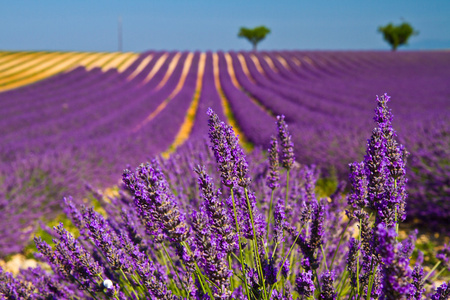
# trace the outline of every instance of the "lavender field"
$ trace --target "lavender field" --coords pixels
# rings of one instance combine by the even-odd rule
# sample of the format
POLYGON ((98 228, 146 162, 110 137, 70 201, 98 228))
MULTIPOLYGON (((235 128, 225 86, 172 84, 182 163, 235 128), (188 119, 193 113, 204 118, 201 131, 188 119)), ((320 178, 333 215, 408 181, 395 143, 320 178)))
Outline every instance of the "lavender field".
MULTIPOLYGON (((267 150, 276 131, 276 115, 284 115, 292 136, 296 162, 302 166, 309 166, 342 188, 344 194, 348 192, 349 163, 363 160, 373 125, 374 99, 386 93, 392 98, 389 104, 394 116, 393 123, 399 140, 410 154, 406 164, 408 183, 407 222, 421 221, 441 232, 449 232, 450 204, 450 121, 450 53, 442 51, 430 52, 344 52, 296 51, 205 53, 148 51, 128 60, 126 68, 76 67, 27 85, 2 90, 0 98, 0 205, 2 216, 0 223, 0 257, 19 252, 30 242, 31 235, 39 225, 38 220, 50 221, 61 213, 62 198, 69 195, 79 202, 88 195, 87 184, 96 191, 119 185, 123 169, 151 159, 156 155, 177 157, 199 143, 204 145, 208 130, 207 108, 212 108, 220 118, 235 127, 242 143, 250 148, 267 150)), ((0 73, 11 68, 12 63, 4 58, 0 64, 0 73)), ((15 81, 7 76, 0 79, 0 86, 6 87, 15 81)))

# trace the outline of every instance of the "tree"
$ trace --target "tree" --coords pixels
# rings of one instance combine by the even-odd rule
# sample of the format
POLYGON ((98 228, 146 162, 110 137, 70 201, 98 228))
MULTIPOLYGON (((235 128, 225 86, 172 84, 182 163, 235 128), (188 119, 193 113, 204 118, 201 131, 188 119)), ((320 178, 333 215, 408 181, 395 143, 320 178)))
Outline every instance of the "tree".
POLYGON ((243 37, 247 39, 253 46, 253 50, 256 51, 257 45, 257 44, 265 38, 268 33, 272 32, 267 27, 263 26, 259 26, 252 29, 243 27, 241 27, 239 33, 238 32, 238 37, 243 37))
POLYGON ((397 48, 397 47, 402 45, 407 44, 408 39, 413 35, 417 35, 419 32, 415 31, 409 23, 404 22, 397 26, 396 26, 391 23, 385 26, 380 26, 378 29, 379 32, 383 34, 384 38, 391 46, 394 52, 397 48))

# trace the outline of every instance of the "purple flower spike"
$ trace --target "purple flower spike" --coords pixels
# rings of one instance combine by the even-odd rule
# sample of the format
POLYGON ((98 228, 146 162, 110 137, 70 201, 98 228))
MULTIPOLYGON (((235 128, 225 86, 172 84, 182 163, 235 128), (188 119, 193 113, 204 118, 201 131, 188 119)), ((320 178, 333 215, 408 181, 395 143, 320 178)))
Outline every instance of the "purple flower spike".
POLYGON ((322 286, 320 295, 319 296, 319 300, 336 300, 337 298, 337 294, 333 286, 333 282, 335 277, 335 275, 333 271, 329 272, 327 271, 321 275, 322 286))
POLYGON ((34 299, 33 294, 34 287, 13 277, 11 273, 4 271, 0 266, 0 293, 1 299, 34 299))
POLYGON ((351 276, 351 285, 354 287, 358 286, 357 285, 356 279, 357 269, 357 260, 358 252, 360 249, 360 241, 356 240, 355 238, 351 238, 349 244, 349 249, 347 261, 347 270, 350 272, 351 276))
POLYGON ((443 249, 439 250, 436 256, 449 271, 450 271, 450 244, 445 244, 443 249))
POLYGON ((314 249, 318 248, 321 244, 323 240, 324 233, 324 227, 323 229, 324 221, 324 205, 320 203, 320 204, 317 205, 312 218, 311 231, 310 242, 310 246, 314 249))
POLYGON ((187 225, 185 222, 185 216, 180 211, 175 201, 175 197, 170 190, 169 186, 156 160, 153 160, 151 164, 142 164, 137 168, 135 173, 125 170, 123 177, 123 181, 130 190, 134 193, 135 199, 135 204, 138 210, 139 215, 143 220, 149 234, 157 235, 164 234, 173 242, 182 242, 186 240, 189 234, 187 225))
POLYGON ((350 167, 350 172, 349 179, 351 188, 350 192, 348 196, 348 204, 355 209, 361 209, 369 205, 367 198, 367 179, 364 170, 364 163, 356 163, 356 162, 349 165, 350 167))
POLYGON ((286 260, 284 264, 282 266, 281 273, 283 277, 287 278, 289 276, 290 272, 290 261, 288 260, 286 260))
POLYGON ((212 180, 206 172, 205 167, 199 167, 194 170, 199 176, 198 182, 200 189, 200 195, 204 201, 203 207, 211 221, 211 230, 217 235, 222 237, 223 241, 221 246, 228 254, 238 247, 237 236, 234 227, 230 224, 234 224, 233 220, 229 218, 228 212, 224 202, 219 199, 220 192, 214 189, 214 186, 212 180))
POLYGON ((279 155, 278 142, 276 138, 277 137, 272 136, 272 137, 269 150, 269 173, 267 177, 266 185, 271 189, 273 190, 278 187, 279 187, 279 183, 278 183, 280 175, 279 172, 279 155))
POLYGON ((273 285, 276 281, 277 283, 277 275, 278 269, 276 266, 276 264, 273 257, 268 259, 266 259, 262 262, 263 272, 265 278, 265 282, 270 285, 273 285))
POLYGON ((245 156, 238 143, 238 139, 235 135, 231 126, 227 126, 225 123, 220 121, 217 115, 209 108, 207 112, 209 118, 208 122, 209 126, 209 137, 212 144, 211 147, 214 153, 222 179, 222 183, 229 187, 234 187, 238 185, 246 188, 250 183, 250 179, 247 174, 248 172, 248 165, 245 159, 245 156))
POLYGON ((277 244, 282 244, 284 240, 284 236, 283 231, 286 226, 287 226, 285 212, 284 203, 285 202, 280 199, 275 206, 274 215, 275 224, 274 225, 275 229, 274 238, 274 243, 277 244))
POLYGON ((54 228, 60 238, 53 241, 56 243, 54 252, 50 246, 39 238, 35 238, 35 242, 38 250, 40 252, 40 256, 44 257, 52 268, 54 272, 70 281, 78 284, 81 289, 94 289, 98 286, 97 276, 103 274, 103 268, 96 262, 88 251, 80 245, 78 241, 68 232, 64 229, 62 224, 57 225, 54 228))
POLYGON ((293 149, 294 145, 291 139, 291 137, 288 130, 288 126, 285 121, 285 117, 286 116, 282 115, 281 116, 277 116, 277 122, 279 138, 280 138, 282 147, 282 165, 285 169, 289 170, 291 169, 293 165, 295 160, 294 151, 293 149))
POLYGON ((296 290, 300 295, 305 297, 306 298, 311 297, 314 295, 315 287, 313 280, 313 276, 312 271, 308 271, 299 274, 296 279, 296 290))
POLYGON ((372 209, 377 210, 378 214, 377 223, 385 222, 390 228, 396 221, 403 221, 405 217, 406 182, 405 169, 406 160, 408 153, 402 145, 398 145, 395 139, 396 134, 392 127, 392 115, 387 106, 389 98, 386 94, 378 98, 377 96, 378 105, 375 111, 375 120, 378 126, 373 130, 371 138, 368 141, 368 146, 364 162, 368 181, 368 199, 372 209))
POLYGON ((202 210, 199 212, 194 211, 192 215, 192 219, 194 234, 194 242, 195 244, 194 255, 207 276, 214 284, 214 291, 213 293, 215 298, 220 297, 222 294, 228 298, 231 294, 229 287, 229 282, 228 278, 232 275, 232 271, 229 270, 227 263, 227 253, 221 249, 222 241, 222 237, 211 233, 211 224, 205 211, 202 210))
POLYGON ((413 282, 414 289, 413 290, 412 299, 417 300, 418 300, 422 299, 422 295, 425 291, 423 277, 423 268, 420 266, 416 265, 414 269, 412 274, 413 282))
POLYGON ((395 240, 396 236, 395 228, 386 228, 384 224, 382 223, 376 227, 376 240, 377 246, 375 250, 381 258, 382 266, 382 284, 381 299, 387 300, 402 299, 403 295, 413 294, 415 291, 414 286, 407 281, 411 275, 411 271, 409 267, 409 258, 405 257, 398 247, 398 245, 395 240))
POLYGON ((132 264, 128 255, 122 248, 122 243, 120 239, 110 226, 102 215, 96 212, 91 208, 83 209, 83 216, 86 228, 91 239, 98 248, 101 249, 110 265, 116 270, 121 269, 125 272, 133 273, 132 264))
POLYGON ((431 296, 431 299, 434 300, 448 300, 450 297, 450 281, 448 284, 444 282, 442 285, 437 288, 436 293, 431 296))
POLYGON ((384 224, 380 223, 377 227, 376 231, 377 239, 377 244, 376 251, 380 256, 384 265, 391 265, 395 258, 395 239, 397 235, 394 227, 390 228, 386 228, 384 224))

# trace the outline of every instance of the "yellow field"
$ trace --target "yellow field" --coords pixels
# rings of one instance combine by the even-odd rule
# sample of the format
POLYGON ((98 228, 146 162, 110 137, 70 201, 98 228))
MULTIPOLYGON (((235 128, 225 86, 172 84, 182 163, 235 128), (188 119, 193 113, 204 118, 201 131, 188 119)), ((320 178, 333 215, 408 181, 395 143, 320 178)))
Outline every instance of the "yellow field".
POLYGON ((139 54, 129 52, 125 53, 119 52, 108 53, 104 52, 97 53, 93 52, 47 52, 43 51, 37 52, 30 52, 26 51, 22 52, 4 51, 0 51, 0 92, 16 88, 42 80, 62 72, 66 72, 80 66, 84 67, 88 70, 95 68, 100 68, 104 72, 114 68, 121 72, 129 66, 138 58, 139 54))

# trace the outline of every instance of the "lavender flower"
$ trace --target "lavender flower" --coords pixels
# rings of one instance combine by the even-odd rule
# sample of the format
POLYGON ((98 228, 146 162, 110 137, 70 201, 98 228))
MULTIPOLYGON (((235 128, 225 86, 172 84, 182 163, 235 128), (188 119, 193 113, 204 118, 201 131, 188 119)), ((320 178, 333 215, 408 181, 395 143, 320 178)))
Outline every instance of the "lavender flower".
POLYGON ((229 290, 229 283, 228 279, 232 274, 228 267, 226 259, 227 259, 227 253, 221 249, 222 240, 221 236, 212 234, 211 229, 211 223, 204 209, 201 209, 200 212, 193 211, 192 218, 194 233, 194 241, 195 245, 194 254, 200 266, 204 269, 207 276, 214 284, 214 297, 224 296, 228 297, 232 294, 229 290))
POLYGON ((420 266, 416 265, 412 273, 413 283, 414 288, 413 290, 413 294, 411 295, 413 300, 421 300, 422 296, 422 295, 425 291, 423 277, 423 268, 420 266))
POLYGON ((35 238, 35 241, 37 248, 41 254, 58 274, 70 281, 75 282, 83 289, 98 289, 98 276, 103 275, 103 269, 92 257, 89 252, 84 249, 74 237, 64 229, 62 223, 54 228, 59 236, 59 240, 54 240, 55 244, 55 251, 46 243, 39 238, 35 238))
POLYGON ((84 209, 83 207, 82 211, 84 222, 90 238, 106 257, 107 261, 111 265, 113 269, 119 270, 119 269, 127 273, 132 273, 133 271, 132 262, 129 256, 122 247, 122 243, 119 237, 109 226, 103 216, 95 212, 92 208, 84 209))
POLYGON ((321 281, 322 283, 321 288, 321 292, 319 296, 319 300, 336 300, 337 298, 337 294, 333 286, 333 282, 335 277, 335 274, 332 270, 331 272, 327 271, 321 275, 321 281))
POLYGON ((315 194, 316 178, 314 172, 315 167, 314 165, 307 169, 305 176, 305 188, 304 186, 306 197, 306 201, 305 201, 307 205, 311 205, 313 203, 317 202, 316 196, 315 194))
POLYGON ((376 252, 380 255, 382 263, 383 263, 382 268, 383 279, 381 299, 406 299, 406 295, 414 293, 414 287, 407 281, 411 274, 411 270, 409 268, 409 259, 400 253, 395 240, 396 236, 395 228, 386 228, 382 222, 377 227, 376 235, 377 239, 377 243, 376 252))
POLYGON ((386 105, 390 98, 386 95, 377 98, 378 104, 374 119, 379 126, 373 130, 372 135, 368 142, 367 153, 364 160, 368 181, 368 196, 371 207, 377 210, 378 215, 377 223, 384 222, 387 226, 391 226, 398 220, 404 220, 405 200, 406 196, 405 187, 406 182, 405 171, 405 166, 407 153, 403 146, 399 146, 395 140, 395 133, 391 126, 392 116, 386 105))
POLYGON ((366 168, 366 172, 368 175, 368 198, 370 207, 378 211, 378 216, 381 220, 377 221, 378 223, 383 222, 387 223, 390 226, 395 222, 395 211, 388 209, 388 200, 386 196, 386 188, 388 180, 388 175, 386 167, 387 161, 385 156, 384 141, 381 129, 376 127, 372 132, 372 135, 368 142, 367 153, 365 157, 364 164, 366 168))
POLYGON ((296 291, 302 296, 307 297, 305 298, 311 297, 314 295, 315 287, 313 280, 313 276, 312 271, 309 270, 309 271, 301 273, 297 276, 296 281, 296 291))
POLYGON ((439 250, 436 256, 449 271, 450 269, 450 244, 445 244, 443 248, 444 249, 439 250))
POLYGON ((364 170, 364 163, 356 163, 356 162, 349 165, 350 167, 350 176, 349 174, 350 187, 351 189, 348 195, 348 204, 352 206, 355 209, 361 209, 368 206, 367 193, 367 179, 364 170))
POLYGON ((250 294, 253 294, 256 299, 260 299, 263 291, 262 292, 262 287, 259 275, 258 276, 258 271, 245 265, 246 271, 246 280, 247 284, 250 289, 250 294))
POLYGON ((324 206, 321 202, 315 208, 311 223, 311 227, 310 246, 314 249, 318 248, 321 244, 323 240, 324 233, 324 227, 323 229, 324 221, 324 206))
POLYGON ((4 299, 33 299, 33 293, 34 287, 30 284, 21 281, 13 277, 11 273, 5 272, 0 266, 0 296, 4 299))
POLYGON ((278 142, 276 138, 277 137, 272 136, 269 151, 269 174, 268 174, 266 183, 268 187, 272 190, 280 186, 278 182, 280 176, 279 171, 279 157, 278 142))
POLYGON ((31 283, 37 290, 40 295, 46 299, 68 299, 77 293, 69 287, 65 285, 64 279, 56 274, 53 274, 44 270, 39 266, 35 268, 29 268, 25 270, 21 270, 20 275, 27 281, 31 283))
POLYGON ((247 176, 248 168, 244 153, 238 144, 238 140, 233 131, 231 126, 227 126, 225 123, 220 121, 217 115, 209 108, 207 112, 209 118, 208 122, 209 126, 209 136, 212 144, 211 147, 214 153, 222 179, 223 184, 229 187, 233 187, 237 185, 244 187, 248 186, 250 182, 250 178, 247 176))
POLYGON ((161 280, 162 274, 158 273, 157 269, 151 261, 149 261, 147 255, 141 252, 136 248, 129 254, 133 257, 136 268, 136 272, 139 276, 139 284, 147 288, 151 295, 152 295, 158 299, 169 300, 173 300, 177 299, 172 293, 172 292, 167 290, 165 283, 161 280))
POLYGON ((286 218, 284 208, 283 201, 280 199, 276 205, 275 207, 274 214, 274 219, 275 223, 274 225, 275 229, 274 236, 274 243, 277 244, 282 244, 284 240, 284 236, 283 231, 287 224, 286 223, 286 218))
POLYGON ((450 297, 450 281, 448 284, 444 282, 442 285, 437 288, 436 293, 431 296, 431 300, 448 300, 450 297))
POLYGON ((281 273, 283 277, 288 278, 288 277, 290 273, 290 261, 288 260, 286 260, 284 264, 281 266, 282 270, 281 268, 281 273))
POLYGON ((283 291, 277 291, 276 289, 272 290, 272 293, 270 297, 270 300, 293 300, 292 292, 292 288, 289 281, 286 281, 283 291))
POLYGON ((123 176, 123 180, 127 187, 134 193, 136 205, 140 216, 144 221, 148 231, 151 234, 164 234, 173 242, 179 243, 185 241, 189 233, 185 220, 185 216, 179 210, 173 195, 170 191, 168 184, 156 161, 154 159, 151 164, 142 164, 137 168, 135 173, 125 170, 123 176))
POLYGON ((264 274, 266 284, 271 285, 272 285, 277 282, 277 275, 278 269, 276 266, 275 260, 272 256, 271 258, 262 261, 263 274, 264 274))
POLYGON ((296 243, 300 248, 303 254, 302 265, 305 270, 313 270, 318 268, 319 266, 317 257, 315 256, 315 252, 323 241, 324 229, 323 231, 324 213, 324 208, 323 204, 315 204, 314 212, 312 217, 311 224, 311 229, 309 240, 304 233, 299 233, 296 229, 291 227, 287 228, 288 231, 291 235, 296 241, 296 243))
POLYGON ((351 285, 354 287, 358 286, 357 285, 356 281, 357 269, 356 271, 357 265, 357 260, 358 252, 360 249, 360 243, 357 239, 351 238, 349 244, 349 249, 347 261, 347 269, 350 273, 351 279, 351 285))
POLYGON ((229 216, 224 202, 219 199, 220 192, 214 190, 214 186, 212 180, 206 172, 204 166, 195 168, 195 172, 199 175, 198 181, 201 193, 200 194, 204 201, 203 208, 211 221, 211 229, 217 236, 221 236, 223 241, 221 247, 228 253, 237 248, 238 246, 237 237, 235 229, 232 225, 234 222, 229 216))
POLYGON ((294 151, 293 149, 294 145, 292 141, 291 142, 291 137, 288 130, 288 126, 285 121, 285 117, 286 116, 282 115, 277 117, 278 135, 281 141, 282 149, 282 165, 285 169, 289 170, 291 169, 293 165, 295 160, 294 151))

